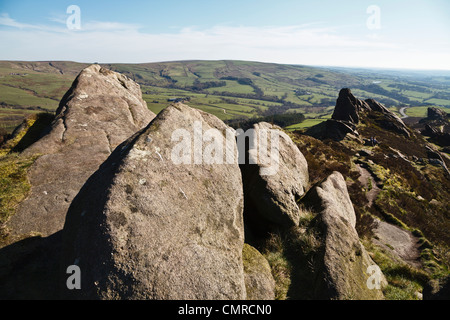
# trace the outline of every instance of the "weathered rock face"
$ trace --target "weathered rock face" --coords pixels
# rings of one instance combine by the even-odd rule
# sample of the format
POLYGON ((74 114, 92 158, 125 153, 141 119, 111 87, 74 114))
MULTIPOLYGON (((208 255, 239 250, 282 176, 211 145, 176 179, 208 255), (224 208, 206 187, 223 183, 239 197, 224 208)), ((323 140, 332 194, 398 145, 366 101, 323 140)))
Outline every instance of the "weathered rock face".
POLYGON ((356 218, 354 208, 347 190, 347 186, 343 177, 339 172, 335 172, 319 185, 312 188, 305 197, 304 201, 313 206, 316 212, 319 212, 340 217, 341 219, 349 222, 351 227, 356 227, 356 218))
MULTIPOLYGON (((425 128, 426 129, 422 131, 422 134, 430 137, 430 141, 441 146, 446 147, 450 146, 450 133, 448 132, 441 132, 438 127, 427 124, 425 128)), ((450 130, 450 125, 445 125, 447 126, 446 130, 450 130)))
POLYGON ((142 97, 139 85, 127 77, 103 68, 98 65, 92 65, 81 72, 61 101, 56 117, 47 134, 24 151, 25 155, 42 154, 30 169, 29 176, 32 187, 31 194, 21 204, 9 224, 14 233, 19 234, 33 232, 49 235, 62 229, 67 210, 72 200, 89 177, 111 153, 114 148, 149 123, 155 116, 148 108, 142 97))
POLYGON ((401 119, 401 118, 381 104, 373 99, 368 99, 364 101, 368 106, 371 111, 381 114, 381 116, 372 117, 378 125, 387 130, 389 130, 408 137, 411 135, 407 127, 401 119))
POLYGON ((368 99, 364 101, 356 98, 348 88, 345 88, 340 91, 332 117, 332 118, 307 130, 306 134, 319 139, 332 139, 339 141, 345 138, 347 134, 351 134, 355 137, 358 137, 357 126, 362 120, 369 118, 383 128, 410 137, 409 130, 400 118, 380 103, 372 99, 368 99))
POLYGON ((250 139, 249 162, 254 164, 241 165, 244 184, 244 193, 247 201, 251 202, 255 212, 253 214, 262 219, 278 225, 285 226, 298 225, 298 221, 301 213, 296 201, 304 195, 309 183, 308 166, 305 158, 293 142, 290 137, 279 128, 268 123, 263 122, 254 125, 253 131, 254 135, 250 139), (260 157, 260 149, 263 145, 265 141, 269 141, 267 151, 267 157, 260 157), (277 139, 272 139, 272 132, 277 135, 277 139), (270 138, 267 140, 265 134, 270 138), (251 146, 259 146, 254 148, 251 146))
POLYGON ((359 99, 355 98, 350 89, 345 88, 340 91, 332 117, 332 119, 339 120, 348 121, 353 123, 358 124, 360 119, 359 112, 367 107, 366 103, 359 99))
POLYGON ((355 138, 356 137, 360 136, 356 129, 356 125, 354 123, 346 121, 332 119, 328 119, 328 120, 321 123, 315 126, 314 126, 307 130, 306 134, 320 140, 327 139, 332 139, 336 141, 340 141, 344 139, 348 134, 352 134, 355 138))
POLYGON ((425 125, 423 130, 420 132, 424 135, 430 137, 430 141, 441 146, 446 147, 450 146, 450 124, 448 120, 448 116, 446 112, 438 108, 430 107, 432 108, 428 108, 428 113, 427 118, 422 119, 418 122, 425 125))
POLYGON ((270 266, 268 262, 261 253, 251 246, 247 244, 244 244, 243 257, 245 280, 247 295, 247 300, 275 300, 275 282, 271 272, 270 266))
POLYGON ((429 163, 434 165, 441 166, 444 170, 448 176, 450 176, 450 172, 446 165, 446 164, 440 152, 434 149, 430 146, 426 146, 427 154, 429 163))
MULTIPOLYGON (((324 181, 310 190, 303 200, 306 206, 312 208, 314 212, 318 212, 317 221, 317 226, 323 239, 323 256, 316 261, 317 283, 314 288, 317 299, 356 299, 360 300, 383 299, 383 295, 380 289, 371 290, 367 284, 370 276, 369 267, 376 266, 360 242, 355 226, 356 222, 355 213, 349 197, 345 181, 341 173, 335 172, 324 181)), ((380 283, 386 282, 381 273, 380 283)))
POLYGON ((342 140, 349 134, 355 137, 359 136, 355 126, 360 122, 360 114, 362 110, 366 110, 369 108, 366 102, 356 98, 348 88, 345 88, 340 91, 333 114, 331 119, 312 127, 306 131, 306 134, 322 140, 325 139, 332 139, 336 141, 342 140))
POLYGON ((375 226, 373 230, 374 234, 373 243, 391 254, 396 259, 401 262, 407 263, 416 268, 421 268, 420 258, 419 241, 412 233, 399 227, 377 219, 375 221, 375 226))
MULTIPOLYGON (((197 155, 207 153, 208 144, 199 150, 195 146, 195 140, 213 128, 217 133, 216 138, 224 137, 227 126, 216 117, 181 104, 176 104, 166 108, 143 130, 118 147, 102 166, 88 181, 74 200, 68 212, 65 225, 62 268, 74 264, 79 265, 82 273, 81 288, 78 292, 66 292, 74 298, 91 299, 189 299, 246 299, 246 294, 242 256, 244 238, 242 177, 237 162, 230 164, 193 163, 197 155), (186 163, 175 164, 173 155, 185 154, 181 149, 187 150, 192 147, 193 155, 189 153, 186 163), (190 139, 180 139, 180 135, 172 136, 176 130, 190 139), (192 129, 200 124, 200 133, 192 129)), ((237 149, 233 134, 232 143, 224 146, 225 151, 237 154, 237 149)))
POLYGON ((446 121, 448 117, 446 112, 444 110, 434 107, 429 107, 427 110, 427 119, 430 120, 435 120, 446 121))

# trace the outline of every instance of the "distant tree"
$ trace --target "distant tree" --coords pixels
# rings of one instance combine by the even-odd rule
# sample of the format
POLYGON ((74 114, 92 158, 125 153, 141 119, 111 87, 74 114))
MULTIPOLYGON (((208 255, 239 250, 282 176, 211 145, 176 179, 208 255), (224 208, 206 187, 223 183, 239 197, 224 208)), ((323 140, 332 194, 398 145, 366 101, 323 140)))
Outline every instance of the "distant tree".
POLYGON ((205 90, 209 88, 222 87, 226 86, 226 82, 224 81, 214 81, 200 82, 199 79, 196 79, 190 89, 194 91, 200 91, 205 90))
POLYGON ((243 85, 253 85, 253 81, 249 78, 240 78, 236 81, 240 84, 243 85))
POLYGON ((260 117, 256 117, 249 119, 235 119, 226 121, 228 125, 236 129, 240 128, 246 130, 252 127, 255 123, 262 122, 267 122, 282 127, 286 127, 293 124, 297 124, 302 122, 305 120, 305 116, 301 113, 285 113, 281 114, 276 114, 268 115, 260 117))

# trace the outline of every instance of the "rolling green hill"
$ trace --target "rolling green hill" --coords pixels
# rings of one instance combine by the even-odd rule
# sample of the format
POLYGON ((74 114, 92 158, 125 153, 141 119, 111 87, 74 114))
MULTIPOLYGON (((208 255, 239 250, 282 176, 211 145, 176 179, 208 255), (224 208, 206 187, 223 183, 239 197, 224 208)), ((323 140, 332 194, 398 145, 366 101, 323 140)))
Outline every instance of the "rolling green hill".
MULTIPOLYGON (((143 96, 151 110, 157 113, 168 105, 170 99, 188 99, 190 105, 213 114, 224 120, 245 119, 283 113, 303 113, 308 121, 294 126, 294 128, 306 127, 324 120, 331 115, 339 90, 344 87, 350 87, 356 96, 362 99, 373 98, 391 107, 402 105, 416 106, 435 105, 450 107, 450 75, 431 73, 410 73, 402 71, 390 71, 315 67, 241 61, 182 61, 140 64, 108 64, 103 66, 124 74, 141 84, 143 96)), ((36 62, 0 61, 0 127, 10 131, 28 114, 46 111, 53 112, 57 107, 60 100, 77 75, 88 64, 72 62, 36 62)))

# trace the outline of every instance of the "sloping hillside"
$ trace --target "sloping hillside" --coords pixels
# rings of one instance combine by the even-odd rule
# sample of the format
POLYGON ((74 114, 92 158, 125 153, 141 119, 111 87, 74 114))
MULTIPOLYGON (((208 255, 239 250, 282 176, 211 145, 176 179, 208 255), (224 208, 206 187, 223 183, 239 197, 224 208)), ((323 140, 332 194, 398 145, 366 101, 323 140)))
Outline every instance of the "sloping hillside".
MULTIPOLYGON (((337 94, 342 87, 351 87, 354 93, 363 99, 373 98, 396 111, 395 106, 402 105, 418 106, 427 105, 450 106, 449 76, 423 73, 390 72, 377 70, 339 69, 242 61, 182 61, 140 64, 109 64, 103 66, 126 75, 141 85, 144 99, 153 112, 157 113, 167 106, 168 100, 188 101, 192 106, 213 114, 223 120, 242 119, 283 113, 302 112, 308 120, 300 127, 306 127, 325 120, 331 116, 337 94)), ((0 66, 0 127, 10 132, 27 114, 45 111, 53 112, 75 77, 88 64, 71 62, 29 62, 1 61, 0 66)), ((411 108, 406 111, 412 115, 422 111, 411 108)))

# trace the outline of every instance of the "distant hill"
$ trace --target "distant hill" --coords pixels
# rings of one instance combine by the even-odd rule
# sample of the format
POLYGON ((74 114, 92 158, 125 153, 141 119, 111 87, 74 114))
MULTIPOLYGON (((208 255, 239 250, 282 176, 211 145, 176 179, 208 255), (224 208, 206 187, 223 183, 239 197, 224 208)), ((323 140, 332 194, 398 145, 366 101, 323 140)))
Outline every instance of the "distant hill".
MULTIPOLYGON (((180 61, 170 62, 135 64, 107 64, 103 66, 126 75, 140 84, 144 98, 151 110, 157 113, 168 105, 168 100, 181 99, 188 99, 190 105, 213 114, 224 120, 245 119, 294 112, 302 112, 308 120, 305 124, 323 121, 331 116, 339 90, 344 87, 351 87, 354 93, 363 99, 373 98, 396 111, 395 107, 400 105, 415 106, 437 105, 443 107, 450 107, 450 77, 445 74, 440 76, 435 73, 391 71, 319 67, 240 61, 180 61)), ((27 114, 45 111, 55 111, 63 95, 67 90, 78 73, 89 64, 59 61, 34 62, 14 61, 0 61, 0 127, 11 131, 27 114)))

